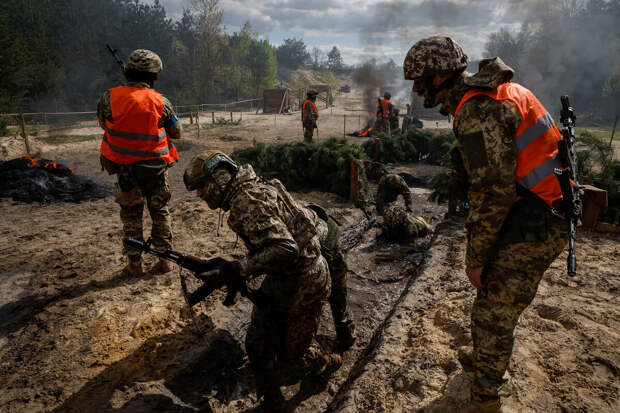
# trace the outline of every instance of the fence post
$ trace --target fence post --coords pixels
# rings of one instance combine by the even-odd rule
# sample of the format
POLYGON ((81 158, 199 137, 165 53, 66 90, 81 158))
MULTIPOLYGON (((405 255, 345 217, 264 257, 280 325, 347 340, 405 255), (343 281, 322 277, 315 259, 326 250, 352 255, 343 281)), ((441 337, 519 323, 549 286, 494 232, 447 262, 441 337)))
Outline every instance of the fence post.
POLYGON ((238 113, 240 114, 239 120, 240 124, 242 120, 242 115, 243 111, 242 110, 238 113))
POLYGON ((616 128, 618 119, 618 115, 616 115, 614 124, 611 135, 609 146, 612 147, 612 144, 616 128))
POLYGON ((193 116, 191 111, 190 109, 189 116, 190 120, 190 124, 193 124, 193 116))
POLYGON ((212 114, 212 123, 215 124, 215 116, 213 111, 212 114))
POLYGON ((230 121, 232 124, 233 120, 233 113, 231 110, 230 115, 230 121))
POLYGON ((346 138, 346 114, 344 115, 343 128, 343 138, 346 138))
POLYGON ((358 114, 358 129, 361 129, 361 114, 358 114))
POLYGON ((359 171, 356 163, 352 159, 350 162, 350 191, 349 202, 356 204, 358 203, 359 183, 359 171))
POLYGON ((197 112, 196 115, 197 134, 197 137, 200 138, 200 128, 199 117, 198 113, 200 112, 197 112))
POLYGON ((26 152, 30 156, 31 152, 30 144, 28 136, 26 132, 25 121, 23 113, 20 113, 20 119, 22 134, 23 137, 25 142, 26 152))

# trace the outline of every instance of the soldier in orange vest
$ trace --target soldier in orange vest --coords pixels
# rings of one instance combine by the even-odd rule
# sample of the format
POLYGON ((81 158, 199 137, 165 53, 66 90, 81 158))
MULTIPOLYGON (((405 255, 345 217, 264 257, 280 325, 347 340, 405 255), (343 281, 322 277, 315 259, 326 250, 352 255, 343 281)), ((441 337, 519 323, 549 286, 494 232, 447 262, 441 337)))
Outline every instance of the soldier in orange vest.
POLYGON ((441 105, 440 113, 454 116, 453 127, 469 183, 468 197, 470 208, 467 224, 466 275, 478 292, 471 313, 474 375, 471 391, 472 403, 467 412, 502 412, 502 397, 511 394, 511 383, 506 373, 514 342, 514 330, 520 315, 533 299, 543 274, 565 247, 568 223, 556 215, 557 207, 563 195, 553 169, 562 167, 557 157, 560 134, 547 110, 527 88, 510 81, 515 72, 497 57, 480 61, 478 74, 466 73, 467 57, 457 43, 447 36, 431 36, 416 43, 409 51, 404 62, 404 78, 414 80, 413 91, 424 98, 424 106, 428 108, 441 105))
MULTIPOLYGON (((98 121, 104 132, 100 148, 101 167, 111 174, 118 174, 116 201, 120 206, 120 212, 124 235, 143 241, 143 213, 145 201, 152 221, 151 235, 154 247, 163 250, 172 247, 171 219, 167 204, 170 198, 167 169, 178 159, 178 152, 170 139, 180 139, 182 132, 181 126, 169 100, 153 89, 153 84, 162 70, 162 62, 158 55, 149 50, 139 49, 131 53, 123 69, 127 83, 104 92, 98 103, 98 121)), ((129 258, 125 270, 133 275, 143 275, 141 255, 139 251, 124 247, 123 253, 129 258)), ((169 261, 161 259, 153 270, 157 272, 168 272, 172 269, 169 261)))
POLYGON ((392 95, 388 92, 385 92, 383 99, 379 98, 378 97, 375 126, 373 132, 379 132, 388 133, 390 125, 390 120, 393 116, 393 106, 390 101, 392 95))
POLYGON ((304 132, 304 142, 312 142, 313 132, 316 127, 317 129, 317 122, 319 115, 318 109, 315 103, 318 92, 310 89, 307 93, 307 98, 304 102, 302 106, 302 124, 304 132))

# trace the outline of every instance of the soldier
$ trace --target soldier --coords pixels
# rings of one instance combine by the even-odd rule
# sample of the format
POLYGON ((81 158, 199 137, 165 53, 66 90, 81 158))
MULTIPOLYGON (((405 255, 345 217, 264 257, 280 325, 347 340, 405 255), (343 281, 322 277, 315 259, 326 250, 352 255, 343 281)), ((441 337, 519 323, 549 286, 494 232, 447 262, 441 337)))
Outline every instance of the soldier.
POLYGON ((394 240, 398 242, 407 243, 412 242, 415 238, 426 235, 430 232, 431 228, 429 224, 421 217, 417 217, 412 214, 412 194, 405 180, 400 176, 396 174, 386 174, 379 181, 376 199, 376 203, 377 213, 383 216, 383 223, 384 235, 390 240, 394 240), (395 203, 399 194, 404 197, 405 208, 395 203))
POLYGON ((471 316, 474 353, 474 377, 471 391, 472 403, 470 412, 501 412, 501 396, 510 395, 511 385, 506 373, 514 342, 514 330, 520 315, 533 299, 542 275, 564 248, 567 235, 567 224, 551 212, 562 197, 560 187, 552 170, 562 167, 555 157, 561 136, 548 113, 532 93, 521 85, 510 82, 515 72, 497 57, 480 61, 478 74, 466 73, 467 59, 460 46, 447 36, 432 36, 419 41, 409 51, 404 62, 404 77, 414 81, 413 91, 424 98, 424 106, 428 108, 441 104, 440 113, 454 115, 453 127, 470 185, 468 195, 470 210, 467 221, 468 237, 466 256, 466 274, 477 290, 471 316))
POLYGON ((304 132, 304 141, 309 143, 312 142, 313 132, 316 127, 317 129, 317 121, 319 116, 319 112, 317 107, 315 103, 318 92, 310 89, 307 93, 307 98, 302 106, 302 124, 304 132))
POLYGON ((391 117, 393 117, 393 106, 390 101, 392 95, 388 92, 384 92, 384 99, 378 98, 377 106, 375 127, 374 127, 373 131, 379 132, 388 133, 390 124, 389 122, 391 117))
POLYGON ((246 337, 246 349, 255 378, 257 394, 268 411, 282 411, 286 403, 280 390, 279 363, 288 363, 300 370, 325 379, 342 364, 342 358, 336 354, 326 354, 315 339, 323 304, 330 295, 331 286, 328 265, 321 252, 321 238, 328 238, 328 225, 310 208, 303 207, 294 200, 278 180, 264 181, 256 175, 250 165, 238 165, 222 152, 208 151, 195 157, 185 170, 184 181, 187 189, 196 191, 211 209, 222 209, 229 212, 228 225, 244 242, 248 250, 248 258, 230 262, 221 268, 222 275, 250 278, 261 275, 266 275, 258 292, 269 305, 255 305, 246 337))
POLYGON ((404 179, 399 175, 391 173, 386 173, 379 181, 376 198, 376 207, 378 215, 383 215, 385 211, 385 206, 397 200, 398 195, 403 195, 405 206, 408 212, 412 212, 412 196, 411 191, 404 179))
MULTIPOLYGON (((162 250, 172 247, 171 220, 167 204, 170 198, 167 170, 178 158, 178 153, 170 139, 181 139, 181 126, 169 100, 153 89, 153 84, 162 70, 162 61, 158 55, 149 50, 139 49, 131 53, 124 68, 124 74, 127 80, 127 84, 106 90, 99 100, 97 108, 99 124, 105 133, 100 146, 100 156, 102 167, 110 174, 118 174, 117 191, 115 201, 121 206, 120 215, 125 236, 143 240, 143 227, 142 218, 145 200, 152 220, 151 235, 154 247, 162 250)), ((124 269, 133 275, 143 275, 141 255, 139 251, 123 246, 123 253, 128 256, 128 264, 124 269)), ((169 272, 172 266, 168 261, 161 259, 153 270, 160 272, 169 272)))

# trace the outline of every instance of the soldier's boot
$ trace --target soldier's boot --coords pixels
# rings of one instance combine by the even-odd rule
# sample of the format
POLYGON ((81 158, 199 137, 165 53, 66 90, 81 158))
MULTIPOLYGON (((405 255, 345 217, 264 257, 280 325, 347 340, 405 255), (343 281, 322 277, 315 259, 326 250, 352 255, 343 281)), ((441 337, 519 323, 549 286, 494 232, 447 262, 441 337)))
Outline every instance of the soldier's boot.
POLYGON ((153 272, 159 274, 167 273, 171 271, 172 271, 173 267, 171 262, 163 258, 159 258, 159 260, 157 264, 153 267, 153 272))
POLYGON ((341 354, 350 348, 354 343, 356 339, 355 334, 354 336, 355 327, 352 320, 348 320, 337 324, 336 328, 336 332, 338 344, 338 352, 341 354))
POLYGON ((262 405, 264 412, 285 413, 287 412, 286 405, 286 401, 281 392, 279 388, 276 390, 271 390, 263 394, 263 401, 262 405))
POLYGON ((128 257, 128 263, 124 269, 128 273, 133 276, 140 276, 144 275, 144 271, 142 265, 142 261, 141 256, 132 255, 128 257))
POLYGON ((341 367, 343 362, 342 357, 338 354, 333 353, 329 354, 323 356, 325 363, 318 375, 318 377, 326 381, 331 377, 331 375, 341 367))

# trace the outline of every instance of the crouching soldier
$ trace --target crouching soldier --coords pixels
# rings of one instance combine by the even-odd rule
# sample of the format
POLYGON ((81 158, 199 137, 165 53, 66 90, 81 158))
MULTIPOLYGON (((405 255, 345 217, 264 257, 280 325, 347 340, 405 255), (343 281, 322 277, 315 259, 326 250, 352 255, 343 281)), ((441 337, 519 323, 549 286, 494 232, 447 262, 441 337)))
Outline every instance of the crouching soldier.
POLYGON ((285 401, 280 389, 280 364, 286 363, 301 371, 326 379, 341 366, 342 360, 338 354, 326 354, 315 338, 323 305, 330 295, 331 287, 328 265, 321 252, 321 237, 327 237, 328 226, 312 209, 303 207, 293 199, 278 179, 267 182, 257 176, 250 165, 238 165, 221 151, 207 151, 195 157, 185 171, 184 180, 187 190, 196 190, 199 197, 206 201, 211 209, 222 209, 229 212, 228 225, 244 242, 248 250, 248 258, 223 265, 220 271, 225 276, 240 276, 248 279, 261 275, 266 275, 258 292, 266 305, 255 305, 246 337, 246 349, 256 383, 257 397, 263 397, 263 406, 270 411, 282 411, 285 407, 285 401))

